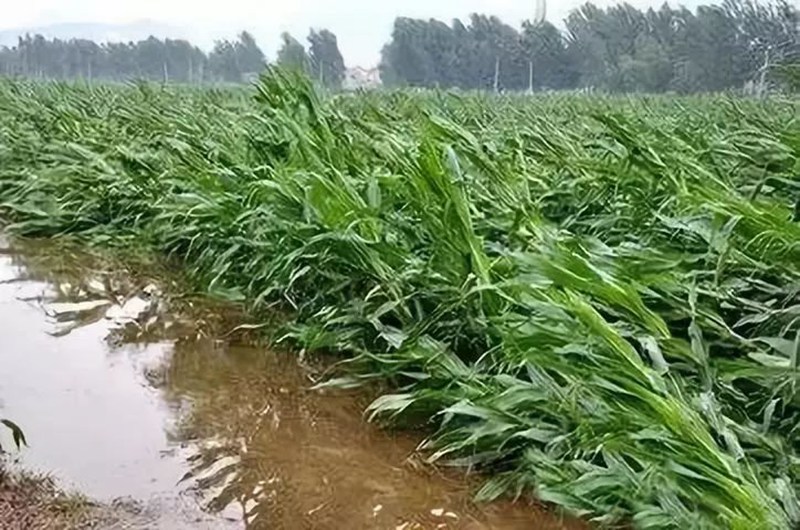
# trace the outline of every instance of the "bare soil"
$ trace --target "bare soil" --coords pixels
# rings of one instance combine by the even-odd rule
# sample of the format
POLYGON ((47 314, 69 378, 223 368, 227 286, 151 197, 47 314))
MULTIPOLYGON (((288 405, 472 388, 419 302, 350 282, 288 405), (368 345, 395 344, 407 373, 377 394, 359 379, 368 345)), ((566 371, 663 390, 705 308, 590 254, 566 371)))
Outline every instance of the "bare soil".
POLYGON ((3 530, 60 529, 90 529, 110 526, 115 524, 114 510, 91 502, 80 494, 68 494, 58 489, 50 477, 33 475, 22 472, 0 470, 0 526, 3 530))

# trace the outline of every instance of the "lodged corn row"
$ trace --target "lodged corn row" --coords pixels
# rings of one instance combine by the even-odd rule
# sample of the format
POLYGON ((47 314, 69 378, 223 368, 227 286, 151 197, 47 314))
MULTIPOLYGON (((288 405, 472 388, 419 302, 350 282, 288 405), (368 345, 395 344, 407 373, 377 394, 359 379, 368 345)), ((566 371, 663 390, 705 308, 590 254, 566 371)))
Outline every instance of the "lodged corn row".
POLYGON ((76 235, 99 245, 138 246, 181 259, 198 285, 213 295, 243 300, 257 313, 279 308, 290 316, 283 335, 304 347, 342 352, 350 359, 345 375, 328 384, 349 385, 387 379, 395 390, 375 401, 367 412, 372 419, 428 421, 434 432, 423 446, 431 460, 445 460, 487 472, 481 497, 530 493, 603 525, 626 524, 639 528, 781 529, 800 525, 798 445, 800 322, 799 126, 793 101, 753 102, 721 97, 627 99, 571 95, 530 97, 398 92, 320 97, 305 79, 275 71, 265 74, 251 92, 129 86, 86 86, 8 82, 0 84, 0 216, 13 232, 30 236, 76 235))

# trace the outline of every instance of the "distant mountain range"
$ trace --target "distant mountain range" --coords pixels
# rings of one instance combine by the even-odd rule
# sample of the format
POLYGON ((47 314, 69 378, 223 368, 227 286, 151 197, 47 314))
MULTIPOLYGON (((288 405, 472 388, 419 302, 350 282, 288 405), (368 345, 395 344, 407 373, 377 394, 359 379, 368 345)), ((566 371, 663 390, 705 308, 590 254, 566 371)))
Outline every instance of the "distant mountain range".
POLYGON ((187 38, 187 33, 173 26, 149 20, 143 20, 125 24, 79 23, 64 23, 35 27, 0 30, 0 46, 13 46, 17 44, 19 36, 40 34, 49 39, 56 38, 66 40, 74 38, 89 39, 99 43, 106 42, 123 42, 143 40, 152 35, 158 38, 187 38))

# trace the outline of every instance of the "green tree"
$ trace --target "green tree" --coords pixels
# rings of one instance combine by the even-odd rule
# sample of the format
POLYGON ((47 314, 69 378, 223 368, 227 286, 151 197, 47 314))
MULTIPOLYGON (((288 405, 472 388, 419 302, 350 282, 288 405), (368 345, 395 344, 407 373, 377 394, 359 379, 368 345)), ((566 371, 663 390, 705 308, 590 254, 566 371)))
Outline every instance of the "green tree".
POLYGON ((304 72, 309 72, 309 58, 303 45, 287 32, 285 32, 281 35, 282 45, 277 54, 276 63, 285 68, 298 70, 304 72))
POLYGON ((219 80, 231 82, 240 82, 242 78, 242 70, 239 64, 239 58, 237 53, 235 44, 227 40, 224 40, 216 42, 208 58, 209 69, 213 77, 219 80))
POLYGON ((266 62, 264 54, 257 45, 254 38, 247 32, 242 32, 239 36, 239 40, 234 42, 226 40, 216 42, 214 47, 208 58, 208 66, 213 78, 229 82, 242 82, 245 75, 257 73, 264 69, 266 62))
POLYGON ((524 56, 528 63, 528 74, 532 81, 533 89, 558 89, 569 88, 574 85, 575 73, 566 46, 565 40, 557 28, 548 22, 537 24, 524 22, 521 37, 521 44, 524 56))
POLYGON ((336 35, 325 29, 318 31, 312 29, 308 37, 309 47, 309 63, 312 74, 318 78, 325 86, 336 89, 340 88, 344 79, 345 73, 345 66, 344 61, 338 46, 338 41, 336 35))
MULTIPOLYGON (((390 41, 383 47, 380 66, 382 79, 386 85, 478 89, 527 90, 531 77, 534 89, 592 87, 619 92, 635 91, 652 92, 672 90, 686 93, 740 89, 747 85, 792 87, 794 65, 800 63, 800 12, 789 0, 723 0, 721 4, 698 7, 695 11, 663 5, 660 9, 639 10, 626 3, 603 9, 589 2, 568 14, 563 33, 552 24, 524 22, 520 28, 511 27, 495 17, 473 13, 466 24, 456 18, 450 25, 440 21, 399 17, 395 21, 390 41)), ((0 74, 44 78, 150 79, 156 81, 195 82, 205 80, 240 81, 264 68, 265 58, 252 35, 243 31, 235 41, 218 41, 208 56, 188 41, 150 38, 134 43, 97 44, 86 39, 50 40, 40 35, 21 36, 16 46, 0 48, 0 74)), ((286 33, 277 60, 282 65, 304 69, 328 86, 338 89, 346 71, 335 34, 326 30, 310 31, 308 48, 286 33)))
POLYGON ((395 21, 391 41, 383 48, 380 69, 383 82, 388 85, 401 86, 415 86, 419 87, 432 86, 432 81, 434 67, 429 49, 424 40, 424 27, 427 23, 423 21, 399 16, 395 21))
POLYGON ((245 30, 239 35, 239 39, 235 46, 235 51, 237 58, 237 64, 241 74, 258 73, 262 71, 266 65, 266 60, 262 51, 258 46, 253 36, 245 30))

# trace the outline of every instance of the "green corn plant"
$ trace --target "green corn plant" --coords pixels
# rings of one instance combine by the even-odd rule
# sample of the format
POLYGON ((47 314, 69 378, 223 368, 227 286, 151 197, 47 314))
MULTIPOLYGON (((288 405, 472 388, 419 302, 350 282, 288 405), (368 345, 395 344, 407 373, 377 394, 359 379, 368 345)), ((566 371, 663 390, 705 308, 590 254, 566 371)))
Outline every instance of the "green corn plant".
POLYGON ((282 312, 280 335, 290 345, 338 353, 342 371, 324 384, 354 386, 379 379, 389 390, 368 408, 367 419, 427 426, 423 451, 431 461, 478 470, 487 478, 478 496, 532 495, 601 525, 643 528, 791 528, 800 523, 798 351, 800 324, 800 233, 795 212, 800 194, 800 130, 796 101, 750 101, 721 96, 646 96, 630 98, 560 94, 537 97, 402 91, 322 96, 299 75, 271 69, 250 89, 83 85, 2 81, 0 90, 0 219, 11 233, 40 237, 68 235, 103 247, 135 247, 180 261, 197 287, 213 296, 242 301, 257 315, 282 312))

